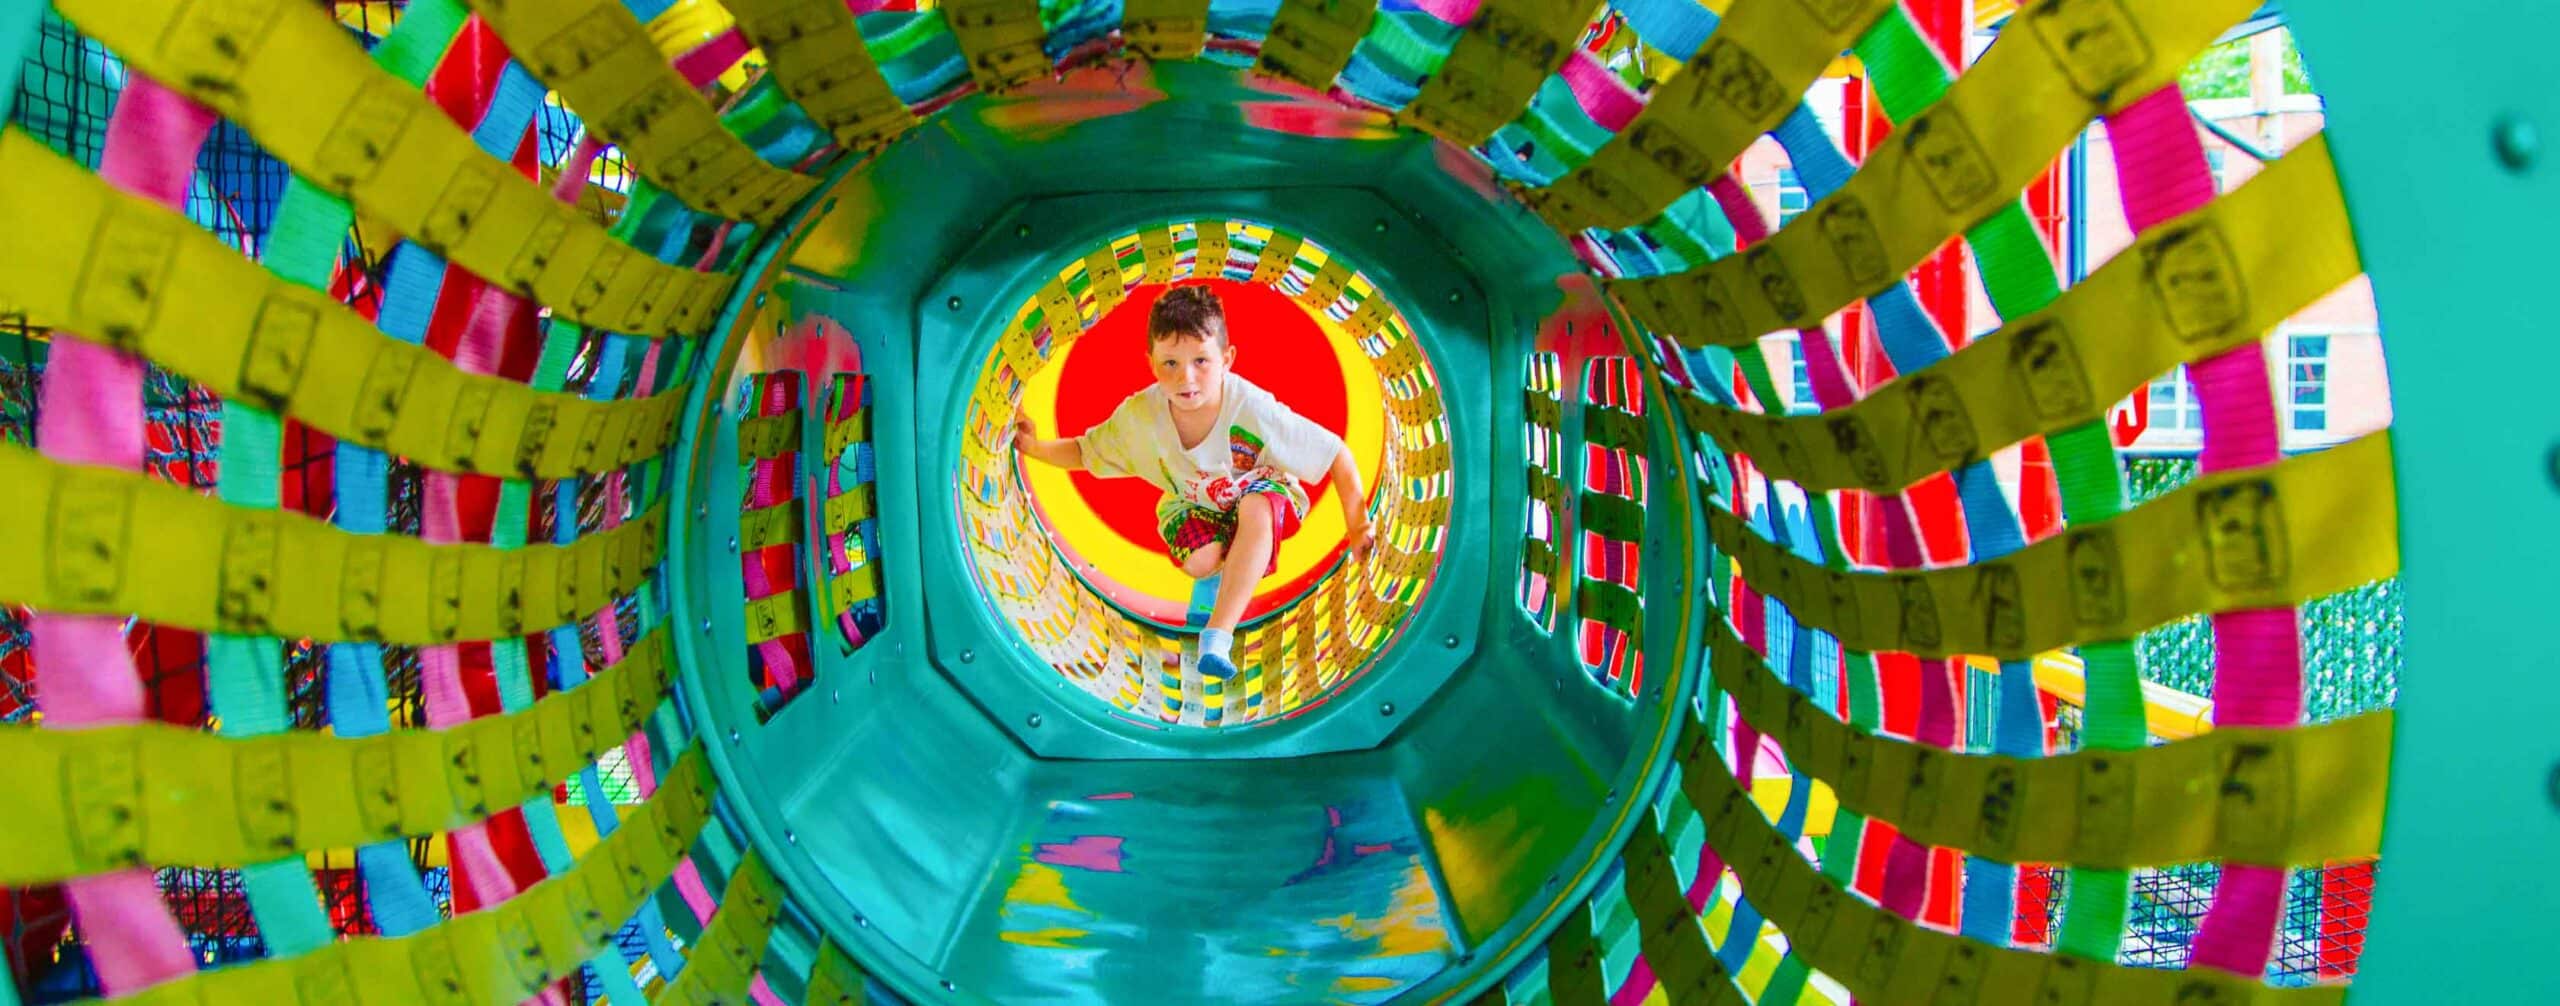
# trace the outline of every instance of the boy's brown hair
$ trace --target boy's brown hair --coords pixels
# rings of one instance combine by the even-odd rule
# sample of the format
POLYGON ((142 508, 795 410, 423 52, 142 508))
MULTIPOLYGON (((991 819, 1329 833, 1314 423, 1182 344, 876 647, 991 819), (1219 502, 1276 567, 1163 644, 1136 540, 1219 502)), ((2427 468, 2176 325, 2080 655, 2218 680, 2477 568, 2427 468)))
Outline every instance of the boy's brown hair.
POLYGON ((1205 285, 1187 285, 1169 289, 1157 299, 1150 310, 1148 326, 1150 344, 1183 337, 1217 341, 1223 348, 1229 345, 1222 304, 1215 292, 1205 285))

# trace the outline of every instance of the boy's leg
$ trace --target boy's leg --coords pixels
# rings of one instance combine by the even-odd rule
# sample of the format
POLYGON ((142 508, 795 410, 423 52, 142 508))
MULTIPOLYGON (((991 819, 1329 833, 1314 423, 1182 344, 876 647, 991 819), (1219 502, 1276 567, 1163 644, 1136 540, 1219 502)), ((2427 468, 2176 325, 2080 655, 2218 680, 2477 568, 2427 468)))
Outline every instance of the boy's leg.
POLYGON ((1269 568, 1275 546, 1275 508, 1285 504, 1269 494, 1252 493, 1240 500, 1236 512, 1237 524, 1232 543, 1226 550, 1226 560, 1218 593, 1207 623, 1208 628, 1231 631, 1240 623, 1242 614, 1269 568))
POLYGON ((1220 572, 1223 567, 1226 554, 1225 543, 1213 542, 1208 545, 1192 551, 1180 564, 1185 574, 1196 580, 1205 579, 1220 572))
POLYGON ((1177 566, 1194 579, 1204 579, 1217 573, 1222 567, 1227 547, 1224 540, 1229 536, 1223 515, 1193 506, 1174 497, 1168 497, 1159 505, 1157 517, 1160 534, 1177 566))

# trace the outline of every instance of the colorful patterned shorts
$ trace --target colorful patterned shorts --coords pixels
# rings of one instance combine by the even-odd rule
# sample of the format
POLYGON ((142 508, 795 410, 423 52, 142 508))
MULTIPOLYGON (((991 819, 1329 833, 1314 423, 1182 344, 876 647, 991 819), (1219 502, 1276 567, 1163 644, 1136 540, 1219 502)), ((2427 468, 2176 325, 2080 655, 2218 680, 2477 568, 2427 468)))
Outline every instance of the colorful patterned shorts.
MULTIPOLYGON (((1157 513, 1160 533, 1176 563, 1185 562, 1195 552, 1212 544, 1232 544, 1238 521, 1235 511, 1209 508, 1170 494, 1160 504, 1157 513)), ((1276 571, 1279 543, 1288 539, 1299 528, 1300 518, 1295 498, 1285 483, 1256 479, 1237 488, 1236 506, 1269 505, 1274 519, 1274 548, 1265 575, 1276 571)))

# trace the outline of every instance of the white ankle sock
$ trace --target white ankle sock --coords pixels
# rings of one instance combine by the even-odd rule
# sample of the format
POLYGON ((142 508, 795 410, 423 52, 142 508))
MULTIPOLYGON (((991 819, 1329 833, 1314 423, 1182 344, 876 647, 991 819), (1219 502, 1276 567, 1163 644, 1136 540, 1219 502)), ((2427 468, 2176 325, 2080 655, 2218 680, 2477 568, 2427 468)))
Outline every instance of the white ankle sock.
POLYGON ((1233 634, 1231 630, 1206 628, 1201 631, 1199 638, 1199 650, 1202 655, 1215 655, 1222 658, 1230 658, 1233 641, 1233 634))

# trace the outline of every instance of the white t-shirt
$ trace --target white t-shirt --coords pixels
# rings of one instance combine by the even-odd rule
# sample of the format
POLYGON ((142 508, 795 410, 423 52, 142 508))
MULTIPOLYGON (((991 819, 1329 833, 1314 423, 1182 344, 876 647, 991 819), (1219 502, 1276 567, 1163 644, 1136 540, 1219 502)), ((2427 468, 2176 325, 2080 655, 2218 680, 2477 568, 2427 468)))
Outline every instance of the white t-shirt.
POLYGON ((1277 477, 1289 484, 1293 503, 1302 514, 1308 504, 1301 483, 1317 481, 1328 474, 1344 443, 1337 435, 1291 410, 1265 390, 1231 373, 1226 378, 1221 411, 1210 431, 1195 448, 1183 449, 1163 390, 1153 385, 1128 397, 1110 416, 1078 438, 1084 468, 1100 477, 1140 477, 1168 494, 1205 507, 1224 510, 1233 508, 1236 488, 1258 474, 1277 477))

